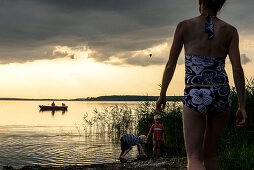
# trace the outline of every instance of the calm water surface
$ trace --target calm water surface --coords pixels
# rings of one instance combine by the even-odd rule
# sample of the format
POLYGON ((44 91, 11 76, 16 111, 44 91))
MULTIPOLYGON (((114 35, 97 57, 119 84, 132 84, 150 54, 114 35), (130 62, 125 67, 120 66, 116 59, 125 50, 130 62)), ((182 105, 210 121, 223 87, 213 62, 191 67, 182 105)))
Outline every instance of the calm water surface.
MULTIPOLYGON (((47 105, 51 103, 48 101, 0 101, 0 167, 7 165, 10 165, 16 168, 29 165, 49 165, 53 166, 76 165, 82 165, 109 162, 115 162, 119 156, 120 152, 120 143, 113 141, 107 136, 103 137, 92 133, 85 133, 83 130, 83 116, 87 113, 88 117, 92 117, 94 108, 96 108, 100 111, 105 107, 109 107, 113 105, 120 105, 127 104, 128 106, 135 107, 138 102, 84 102, 78 101, 64 102, 68 107, 68 111, 63 114, 61 110, 54 113, 49 111, 40 113, 38 105, 47 105)), ((136 147, 135 146, 127 156, 128 159, 135 159, 137 152, 136 147)), ((56 102, 56 105, 61 105, 61 102, 56 102)))

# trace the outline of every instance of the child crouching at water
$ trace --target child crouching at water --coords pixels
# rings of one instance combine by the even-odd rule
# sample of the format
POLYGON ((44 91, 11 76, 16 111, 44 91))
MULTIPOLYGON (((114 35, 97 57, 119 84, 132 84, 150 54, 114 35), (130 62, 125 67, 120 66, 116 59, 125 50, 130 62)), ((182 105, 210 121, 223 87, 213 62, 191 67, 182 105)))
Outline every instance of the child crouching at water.
POLYGON ((164 139, 164 127, 160 122, 160 118, 162 118, 158 115, 155 115, 154 118, 155 123, 152 125, 147 136, 147 140, 152 132, 153 132, 153 152, 154 156, 158 157, 160 152, 160 146, 162 141, 163 143, 164 139))
POLYGON ((132 134, 124 134, 121 138, 121 151, 122 151, 119 158, 121 162, 125 162, 126 161, 125 159, 125 155, 131 150, 132 146, 137 145, 138 149, 138 151, 139 149, 146 158, 147 156, 144 151, 142 146, 140 145, 147 142, 147 139, 145 135, 136 136, 132 134))

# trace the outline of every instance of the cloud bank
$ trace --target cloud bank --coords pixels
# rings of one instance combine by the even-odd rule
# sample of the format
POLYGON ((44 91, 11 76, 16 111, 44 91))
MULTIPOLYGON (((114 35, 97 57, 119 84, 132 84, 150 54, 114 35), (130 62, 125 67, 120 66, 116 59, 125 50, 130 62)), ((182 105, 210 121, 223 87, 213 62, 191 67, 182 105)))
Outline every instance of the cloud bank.
MULTIPOLYGON (((126 64, 144 66, 165 64, 168 57, 170 41, 172 38, 175 27, 178 22, 198 15, 198 5, 196 0, 183 0, 179 1, 171 0, 101 0, 77 0, 73 1, 67 0, 0 0, 0 64, 19 63, 43 59, 51 59, 65 57, 75 60, 75 54, 55 53, 56 47, 62 46, 66 46, 70 48, 77 48, 86 46, 91 52, 89 55, 94 61, 120 65, 126 64), (159 46, 167 44, 160 52, 155 50, 159 46), (149 57, 149 49, 153 56, 149 57)), ((221 17, 226 19, 242 28, 249 28, 250 32, 254 28, 253 11, 250 6, 254 4, 253 0, 248 0, 244 3, 241 3, 236 0, 231 0, 225 7, 225 11, 222 11, 221 17), (244 15, 241 11, 245 11, 244 15)))

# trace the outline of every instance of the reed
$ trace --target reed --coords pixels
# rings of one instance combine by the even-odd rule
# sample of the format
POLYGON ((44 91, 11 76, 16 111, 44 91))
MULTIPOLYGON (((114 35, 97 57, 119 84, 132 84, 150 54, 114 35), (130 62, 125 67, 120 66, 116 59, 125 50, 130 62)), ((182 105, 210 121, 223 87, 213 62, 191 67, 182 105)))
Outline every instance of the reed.
POLYGON ((137 118, 133 113, 132 109, 126 105, 120 105, 122 106, 114 105, 116 106, 105 107, 101 112, 96 109, 93 110, 93 117, 90 119, 88 119, 88 114, 85 114, 83 118, 84 121, 83 126, 86 133, 95 133, 101 136, 109 135, 108 136, 112 139, 116 140, 120 139, 120 136, 125 133, 136 133, 137 118))

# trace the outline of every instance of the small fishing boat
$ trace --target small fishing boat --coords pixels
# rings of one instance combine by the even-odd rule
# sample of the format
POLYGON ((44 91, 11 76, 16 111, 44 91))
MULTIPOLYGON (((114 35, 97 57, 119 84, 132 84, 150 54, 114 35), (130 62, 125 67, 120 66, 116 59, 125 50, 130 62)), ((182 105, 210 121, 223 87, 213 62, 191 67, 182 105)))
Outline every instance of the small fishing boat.
POLYGON ((41 111, 51 110, 55 111, 53 110, 61 110, 66 111, 68 107, 69 106, 51 106, 39 105, 41 111))

